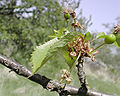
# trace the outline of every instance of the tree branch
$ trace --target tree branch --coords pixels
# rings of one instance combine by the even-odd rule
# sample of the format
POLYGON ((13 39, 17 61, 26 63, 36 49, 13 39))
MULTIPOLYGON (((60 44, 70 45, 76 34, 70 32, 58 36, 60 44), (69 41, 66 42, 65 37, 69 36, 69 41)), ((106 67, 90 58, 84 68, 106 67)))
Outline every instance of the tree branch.
MULTIPOLYGON (((23 76, 24 77, 29 77, 28 79, 39 84, 44 88, 51 91, 55 91, 59 93, 62 92, 63 94, 72 95, 77 95, 82 96, 80 92, 79 93, 79 88, 78 88, 68 85, 63 89, 62 88, 63 85, 59 83, 44 76, 42 76, 38 74, 34 74, 33 76, 31 71, 30 71, 26 68, 21 65, 15 61, 12 60, 6 57, 7 56, 0 55, 0 63, 13 71, 19 75, 23 76)), ((114 95, 109 95, 97 92, 94 92, 90 90, 89 91, 88 89, 87 94, 86 96, 116 96, 114 95)))
POLYGON ((84 70, 83 69, 84 55, 82 56, 78 56, 77 65, 76 66, 78 70, 78 76, 80 81, 81 87, 79 88, 79 92, 83 94, 81 95, 84 96, 86 95, 88 90, 87 86, 87 82, 84 70))

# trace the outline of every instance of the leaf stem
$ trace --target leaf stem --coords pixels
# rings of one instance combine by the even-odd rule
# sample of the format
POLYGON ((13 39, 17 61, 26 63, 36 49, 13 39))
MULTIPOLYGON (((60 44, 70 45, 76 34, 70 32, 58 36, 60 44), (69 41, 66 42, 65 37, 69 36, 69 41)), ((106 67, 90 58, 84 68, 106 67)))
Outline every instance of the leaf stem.
POLYGON ((104 45, 106 44, 104 43, 103 43, 90 52, 90 55, 92 53, 103 46, 104 45))
POLYGON ((68 31, 70 31, 69 24, 69 20, 66 20, 67 24, 68 31))

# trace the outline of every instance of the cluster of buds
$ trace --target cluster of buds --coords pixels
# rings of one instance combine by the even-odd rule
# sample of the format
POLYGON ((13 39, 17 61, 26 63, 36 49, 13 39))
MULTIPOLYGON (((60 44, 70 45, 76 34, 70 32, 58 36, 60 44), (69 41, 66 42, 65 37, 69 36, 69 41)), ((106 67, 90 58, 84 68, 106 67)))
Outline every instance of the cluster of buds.
POLYGON ((81 24, 77 21, 76 20, 76 14, 74 10, 72 9, 65 9, 64 12, 64 16, 66 20, 69 20, 70 19, 70 15, 74 20, 74 22, 72 24, 73 27, 76 28, 82 28, 81 24))
MULTIPOLYGON (((94 60, 95 54, 99 52, 97 51, 96 51, 92 54, 89 53, 94 49, 92 48, 90 48, 90 42, 85 42, 84 38, 80 35, 78 35, 76 39, 75 37, 73 40, 74 41, 68 42, 68 47, 69 55, 72 59, 74 57, 78 57, 78 56, 80 52, 82 57, 83 55, 87 57, 90 57, 93 62, 94 60)), ((73 19, 74 20, 72 24, 71 25, 72 27, 77 28, 83 29, 82 25, 76 20, 76 14, 74 10, 70 9, 64 9, 64 16, 67 21, 69 21, 70 17, 70 15, 73 19)))
POLYGON ((77 21, 75 20, 72 24, 73 27, 76 28, 81 28, 82 29, 83 28, 81 24, 77 21))
POLYGON ((60 83, 62 83, 64 80, 66 84, 70 84, 72 80, 72 78, 70 76, 70 72, 69 72, 65 69, 63 69, 62 72, 60 83))
POLYGON ((84 56, 83 55, 87 57, 90 57, 92 61, 94 61, 95 53, 98 53, 98 51, 97 51, 92 54, 89 53, 94 49, 92 48, 90 48, 90 43, 89 42, 85 42, 84 38, 80 35, 77 35, 80 37, 74 38, 75 39, 71 42, 68 42, 68 48, 67 46, 69 53, 69 55, 72 59, 74 57, 78 57, 79 53, 81 53, 80 56, 84 56))

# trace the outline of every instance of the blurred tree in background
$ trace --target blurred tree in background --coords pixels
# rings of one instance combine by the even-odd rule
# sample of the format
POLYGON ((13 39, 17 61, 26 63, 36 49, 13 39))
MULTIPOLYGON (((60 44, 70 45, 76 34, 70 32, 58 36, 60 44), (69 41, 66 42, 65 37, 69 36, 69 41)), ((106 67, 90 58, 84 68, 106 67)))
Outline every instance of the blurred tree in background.
MULTIPOLYGON (((48 35, 51 35, 54 29, 58 30, 66 25, 63 14, 63 10, 65 6, 62 5, 66 3, 66 1, 70 1, 70 0, 0 0, 0 54, 2 54, 9 57, 14 59, 20 63, 23 64, 27 64, 24 66, 31 66, 30 61, 31 54, 34 49, 35 46, 43 43, 51 39, 48 35)), ((9 96, 21 96, 20 91, 22 94, 22 96, 52 96, 56 96, 56 94, 52 93, 51 94, 38 85, 27 81, 27 80, 22 78, 18 83, 18 79, 22 77, 16 76, 17 79, 13 79, 14 77, 6 75, 7 73, 8 74, 1 65, 0 67, 0 73, 3 75, 0 75, 0 96, 2 93, 2 96, 7 96, 9 93, 9 96), (17 89, 21 89, 19 90, 17 92, 17 89), (15 92, 12 91, 15 90, 15 92), (22 89, 23 93, 21 91, 22 89)), ((48 77, 55 78, 59 77, 58 71, 61 71, 57 69, 61 69, 65 67, 67 67, 63 64, 65 63, 63 59, 57 54, 58 58, 54 59, 53 59, 48 63, 52 63, 44 67, 40 70, 41 74, 45 73, 48 77), (62 64, 58 66, 58 62, 62 64)), ((120 49, 117 49, 119 54, 114 54, 110 52, 111 48, 110 50, 109 46, 101 50, 101 53, 96 57, 98 58, 106 63, 109 63, 113 64, 115 63, 120 64, 116 61, 120 61, 119 59, 120 49), (104 54, 104 50, 106 53, 108 54, 104 54), (110 58, 115 58, 114 60, 110 58)), ((78 10, 77 10, 80 5, 81 0, 71 0, 71 1, 69 5, 73 6, 73 10, 77 11, 78 21, 87 29, 92 24, 91 21, 91 17, 87 19, 82 14, 82 9, 78 10)), ((112 94, 111 90, 115 93, 117 88, 119 90, 116 86, 111 89, 111 85, 109 85, 108 82, 103 82, 103 80, 101 84, 101 78, 94 79, 93 76, 88 76, 91 86, 95 86, 98 91, 100 87, 102 91, 106 90, 110 90, 112 94), (106 89, 102 87, 105 87, 105 84, 108 84, 106 89)), ((76 76, 74 72, 73 74, 74 78, 73 83, 78 86, 78 82, 75 82, 78 80, 77 75, 76 76)), ((97 42, 93 42, 93 47, 97 46, 97 42)), ((96 36, 95 32, 93 36, 96 36)))
MULTIPOLYGON (((62 12, 63 12, 62 3, 63 5, 64 1, 50 0, 1 0, 0 3, 0 45, 1 43, 0 50, 1 48, 0 53, 1 53, 9 57, 14 57, 18 62, 23 63, 21 62, 28 63, 29 61, 30 55, 33 50, 35 46, 39 44, 49 40, 50 38, 49 39, 48 35, 52 34, 53 29, 57 29, 56 30, 64 26, 64 20, 62 12)), ((82 15, 82 11, 81 11, 78 13, 80 17, 79 19, 83 25, 88 25, 90 21, 90 19, 88 20, 84 17, 82 15)), ((78 8, 76 7, 79 7, 80 1, 76 1, 76 2, 73 0, 75 2, 71 2, 71 4, 76 5, 74 9, 74 10, 78 8)))
MULTIPOLYGON (((32 51, 33 51, 35 46, 43 43, 51 39, 51 38, 48 36, 52 34, 54 29, 57 30, 65 26, 66 26, 65 20, 63 15, 63 11, 65 6, 62 4, 67 3, 66 0, 15 0, 1 0, 0 3, 0 54, 2 54, 6 56, 14 59, 28 68, 31 67, 30 59, 32 51)), ((18 82, 18 78, 20 78, 19 76, 13 75, 11 76, 13 77, 9 77, 10 75, 6 72, 10 70, 8 70, 2 66, 0 66, 0 95, 5 96, 9 94, 9 96, 21 96, 22 93, 22 96, 31 96, 35 95, 38 96, 40 93, 40 96, 57 96, 52 94, 51 94, 38 85, 27 81, 28 80, 22 79, 18 82), (4 75, 5 72, 5 77, 4 75)), ((56 75, 60 70, 61 69, 66 67, 67 66, 63 65, 65 63, 63 59, 58 55, 56 56, 59 58, 53 59, 48 63, 51 63, 40 70, 42 76, 42 74, 52 78, 57 78, 56 75), (59 62, 62 65, 57 66, 59 62)), ((85 27, 90 26, 91 24, 90 22, 91 18, 86 18, 82 15, 82 11, 81 9, 77 12, 79 17, 78 21, 85 27)), ((75 10, 79 7, 80 3, 80 0, 71 0, 70 5, 75 7, 72 9, 75 10)))
POLYGON ((0 45, 1 50, 0 52, 5 55, 9 56, 13 56, 20 62, 23 57, 28 63, 28 58, 29 58, 32 51, 35 46, 48 40, 49 40, 48 35, 51 34, 51 33, 53 29, 57 29, 63 25, 62 16, 60 15, 61 13, 61 8, 58 2, 54 0, 4 0, 0 1, 0 39, 1 47, 0 45), (19 56, 15 56, 17 54, 19 54, 19 56))

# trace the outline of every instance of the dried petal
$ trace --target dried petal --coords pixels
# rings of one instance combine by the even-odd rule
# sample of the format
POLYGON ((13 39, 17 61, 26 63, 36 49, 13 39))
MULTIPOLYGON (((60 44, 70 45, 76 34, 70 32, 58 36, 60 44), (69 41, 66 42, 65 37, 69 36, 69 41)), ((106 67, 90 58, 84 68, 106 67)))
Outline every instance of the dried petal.
POLYGON ((114 33, 117 34, 120 30, 120 25, 115 26, 117 27, 113 27, 116 29, 114 29, 114 33))
POLYGON ((65 69, 63 69, 62 72, 64 74, 66 74, 68 71, 65 69))
POLYGON ((73 56, 77 56, 76 52, 70 52, 70 55, 73 56))

